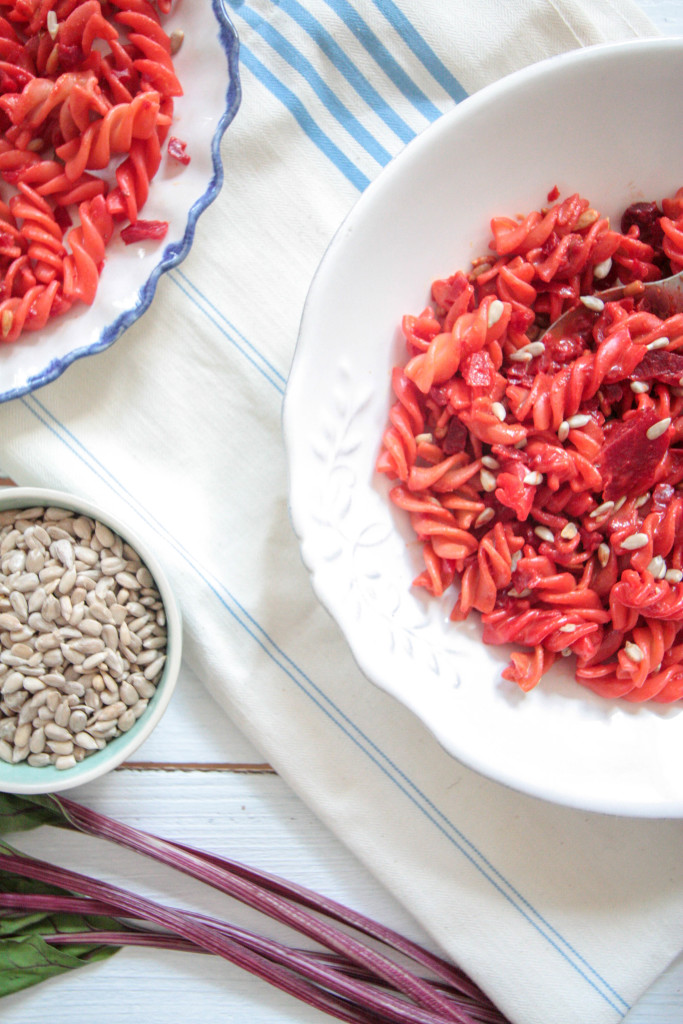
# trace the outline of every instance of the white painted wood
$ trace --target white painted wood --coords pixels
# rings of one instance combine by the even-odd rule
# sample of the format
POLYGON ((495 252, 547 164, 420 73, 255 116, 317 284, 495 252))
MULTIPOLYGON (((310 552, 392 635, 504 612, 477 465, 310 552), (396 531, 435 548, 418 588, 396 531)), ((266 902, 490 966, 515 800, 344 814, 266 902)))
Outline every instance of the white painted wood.
POLYGON ((671 966, 669 970, 659 979, 625 1018, 622 1024, 680 1024, 683 1019, 683 952, 671 966))
POLYGON ((218 705, 203 682, 184 664, 175 693, 159 725, 134 755, 133 761, 158 763, 169 762, 187 764, 199 763, 214 764, 258 763, 266 760, 233 724, 223 708, 218 705))
POLYGON ((638 5, 642 10, 653 22, 663 35, 683 35, 683 6, 679 0, 637 0, 638 5))

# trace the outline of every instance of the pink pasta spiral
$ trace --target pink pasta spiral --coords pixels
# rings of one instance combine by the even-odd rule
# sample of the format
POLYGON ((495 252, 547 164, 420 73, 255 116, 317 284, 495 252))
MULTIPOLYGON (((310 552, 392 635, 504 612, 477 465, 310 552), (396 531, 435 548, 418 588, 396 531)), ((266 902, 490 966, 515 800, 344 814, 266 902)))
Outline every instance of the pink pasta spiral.
POLYGON ((161 22, 171 3, 143 0, 0 0, 0 173, 7 191, 0 199, 0 260, 3 272, 0 312, 0 341, 16 341, 23 330, 37 329, 78 303, 92 304, 106 259, 106 248, 117 225, 122 227, 122 237, 139 239, 164 237, 165 224, 138 220, 162 160, 162 146, 174 117, 174 99, 183 93, 175 72, 172 43, 161 22))
POLYGON ((392 376, 394 398, 376 469, 395 481, 389 497, 407 515, 422 546, 424 567, 413 582, 435 596, 454 589, 453 621, 480 613, 485 644, 517 644, 503 675, 526 691, 535 686, 559 657, 574 657, 576 681, 601 697, 669 703, 683 698, 683 318, 651 307, 640 283, 665 277, 683 267, 683 189, 660 203, 635 203, 625 211, 618 231, 578 194, 521 218, 493 218, 491 247, 466 270, 432 283, 431 306, 402 320, 408 358, 392 376), (548 325, 565 310, 584 306, 585 311, 569 332, 547 332, 548 325), (595 304, 589 297, 619 281, 627 286, 623 299, 595 304))

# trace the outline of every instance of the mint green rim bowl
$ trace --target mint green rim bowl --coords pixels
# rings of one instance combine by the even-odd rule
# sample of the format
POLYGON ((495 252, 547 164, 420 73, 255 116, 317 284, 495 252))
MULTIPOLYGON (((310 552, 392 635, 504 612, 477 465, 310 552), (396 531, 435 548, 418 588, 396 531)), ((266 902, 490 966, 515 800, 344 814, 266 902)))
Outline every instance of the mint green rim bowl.
POLYGON ((8 487, 0 490, 0 512, 9 509, 42 506, 60 507, 100 521, 116 533, 138 553, 152 575, 164 606, 167 634, 167 659, 155 693, 146 710, 128 732, 111 741, 100 751, 96 751, 70 769, 58 770, 53 766, 35 767, 24 763, 10 764, 0 759, 0 792, 21 794, 56 793, 86 784, 106 774, 127 760, 152 732, 166 710, 176 685, 180 668, 182 649, 182 621, 177 603, 165 573, 154 552, 128 525, 94 503, 73 494, 42 488, 8 487))

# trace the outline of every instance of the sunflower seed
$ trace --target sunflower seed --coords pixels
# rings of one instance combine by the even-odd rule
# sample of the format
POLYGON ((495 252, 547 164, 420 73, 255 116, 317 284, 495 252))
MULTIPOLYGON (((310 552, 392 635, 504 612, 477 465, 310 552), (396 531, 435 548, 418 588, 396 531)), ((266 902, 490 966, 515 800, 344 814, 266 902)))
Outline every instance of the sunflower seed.
POLYGON ((68 703, 64 699, 58 706, 54 714, 54 722, 57 727, 68 728, 71 711, 68 703))
POLYGON ((87 751, 92 751, 98 749, 98 744, 96 738, 84 731, 80 731, 74 735, 74 743, 79 747, 87 751))
POLYGON ((650 562, 647 568, 647 570, 654 578, 659 579, 665 578, 667 571, 667 567, 665 559, 661 556, 655 556, 650 562))
POLYGON ((667 431, 671 423, 671 418, 667 417, 654 423, 646 432, 647 439, 654 440, 658 438, 667 431))
POLYGON ((631 551, 640 549, 644 547, 649 543, 649 539, 647 535, 643 533, 634 533, 624 539, 621 543, 622 549, 631 551))
POLYGON ((534 527, 534 532, 540 539, 545 541, 549 543, 553 543, 555 539, 553 531, 547 527, 542 525, 534 527))
POLYGON ((624 651, 629 659, 636 663, 642 662, 644 658, 644 653, 638 645, 632 642, 628 641, 624 645, 624 651))
POLYGON ((101 722, 109 722, 117 718, 126 711, 126 706, 122 701, 118 700, 109 706, 102 709, 96 713, 96 721, 101 722))
POLYGON ((494 509, 489 507, 484 509, 475 520, 474 523, 475 528, 484 525, 492 520, 495 514, 494 509))
POLYGON ((606 501, 592 511, 589 515, 590 518, 598 518, 614 510, 615 505, 614 501, 606 501))
POLYGON ((590 416, 583 414, 577 414, 570 417, 566 421, 570 429, 577 429, 586 426, 590 421, 590 416))
POLYGON ((503 314, 504 310, 504 305, 499 299, 494 299, 491 303, 488 309, 487 320, 487 326, 492 327, 499 321, 503 314))
POLYGON ((154 681, 162 670, 166 660, 166 655, 162 655, 144 669, 144 677, 149 681, 154 681))
POLYGON ((604 279, 610 272, 612 265, 612 260, 610 256, 608 258, 595 265, 593 268, 593 273, 594 277, 600 280, 604 279))
POLYGON ((598 546, 598 560, 602 566, 604 568, 609 560, 610 551, 609 550, 609 545, 603 543, 598 546))
POLYGON ((124 733, 130 730, 137 720, 133 708, 128 708, 119 718, 117 722, 118 729, 123 733, 124 733))
POLYGON ((14 630, 20 628, 22 624, 20 619, 16 615, 11 612, 5 612, 0 614, 0 630, 14 630))
POLYGON ((482 487, 485 492, 493 492, 496 488, 497 485, 496 478, 488 469, 482 469, 480 472, 480 482, 482 487))
POLYGON ((47 740, 46 747, 55 755, 60 756, 72 754, 74 745, 71 739, 67 741, 47 740))
POLYGON ((45 752, 39 752, 35 753, 30 753, 27 759, 27 763, 34 767, 43 767, 49 764, 51 759, 49 754, 45 752))

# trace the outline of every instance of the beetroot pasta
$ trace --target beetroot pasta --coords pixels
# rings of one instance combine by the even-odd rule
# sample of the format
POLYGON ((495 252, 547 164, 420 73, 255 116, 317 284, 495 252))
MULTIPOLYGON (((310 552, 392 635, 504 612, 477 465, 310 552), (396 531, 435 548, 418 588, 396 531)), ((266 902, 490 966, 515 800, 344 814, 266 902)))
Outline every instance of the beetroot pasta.
POLYGON ((437 597, 453 589, 453 621, 480 612, 485 644, 519 644, 502 675, 528 691, 560 656, 574 656, 578 682, 601 696, 670 703, 683 698, 683 468, 683 315, 652 307, 641 285, 683 270, 683 189, 660 202, 633 203, 624 213, 618 230, 577 193, 562 200, 554 189, 545 208, 522 218, 494 217, 490 250, 468 268, 432 284, 430 306, 402 320, 408 360, 392 372, 393 403, 376 468, 392 480, 391 500, 408 515, 422 547, 424 568, 413 583, 437 597), (572 307, 585 311, 569 332, 546 332, 549 325, 572 307), (595 294, 617 284, 626 285, 624 298, 603 302, 595 294))
POLYGON ((169 11, 169 2, 145 0, 0 0, 0 175, 7 189, 0 199, 0 268, 3 274, 0 301, 0 342, 14 342, 23 331, 39 329, 77 303, 93 303, 108 245, 118 227, 136 228, 129 240, 163 237, 163 222, 145 222, 138 219, 162 159, 162 148, 172 122, 174 98, 183 94, 172 63, 175 44, 162 27, 161 17, 169 11))

